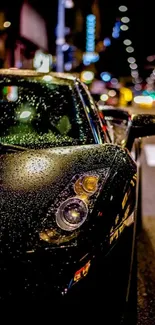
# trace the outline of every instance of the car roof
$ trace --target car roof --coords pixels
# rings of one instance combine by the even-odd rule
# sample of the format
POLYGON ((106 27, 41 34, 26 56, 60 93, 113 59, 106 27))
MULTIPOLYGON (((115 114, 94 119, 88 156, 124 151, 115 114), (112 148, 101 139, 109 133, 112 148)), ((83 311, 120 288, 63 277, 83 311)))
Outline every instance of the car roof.
POLYGON ((77 75, 69 74, 70 73, 52 72, 46 72, 48 73, 43 72, 39 72, 35 70, 21 69, 13 68, 9 68, 11 69, 0 69, 0 76, 21 77, 30 77, 34 78, 36 77, 51 76, 55 79, 60 79, 69 82, 75 82, 77 79, 77 75))

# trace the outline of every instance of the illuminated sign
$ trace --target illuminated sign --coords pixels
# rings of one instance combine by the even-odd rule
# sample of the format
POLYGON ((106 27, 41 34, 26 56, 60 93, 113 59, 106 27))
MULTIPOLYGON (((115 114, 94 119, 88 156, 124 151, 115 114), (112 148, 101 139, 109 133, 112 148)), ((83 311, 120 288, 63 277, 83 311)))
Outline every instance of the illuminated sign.
POLYGON ((86 18, 86 51, 83 56, 83 61, 84 65, 88 65, 92 63, 96 62, 99 60, 99 56, 98 53, 95 52, 95 37, 96 23, 96 19, 95 15, 91 14, 89 14, 86 18))
POLYGON ((95 15, 91 14, 87 16, 86 21, 86 52, 94 52, 95 48, 95 33, 96 23, 96 19, 95 15))

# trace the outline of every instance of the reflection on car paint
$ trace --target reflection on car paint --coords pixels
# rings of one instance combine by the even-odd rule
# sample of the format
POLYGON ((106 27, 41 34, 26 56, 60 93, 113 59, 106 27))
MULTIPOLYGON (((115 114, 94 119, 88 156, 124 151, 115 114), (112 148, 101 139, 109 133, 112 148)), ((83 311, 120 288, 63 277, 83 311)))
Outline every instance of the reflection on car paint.
MULTIPOLYGON (((134 221, 133 213, 131 213, 131 207, 132 201, 129 196, 133 194, 132 191, 131 187, 129 187, 124 196, 122 203, 122 209, 123 215, 121 224, 118 226, 117 226, 119 222, 120 216, 118 215, 116 216, 114 224, 117 227, 112 226, 110 232, 110 244, 112 244, 114 240, 118 239, 119 237, 122 233, 125 227, 131 225, 134 221)), ((134 187, 136 186, 137 174, 135 173, 132 178, 130 182, 131 186, 134 187)))
MULTIPOLYGON (((122 209, 124 209, 126 205, 127 201, 130 196, 131 192, 132 191, 130 187, 129 187, 128 191, 125 193, 122 203, 122 209)), ((130 184, 134 187, 136 184, 137 178, 137 174, 134 174, 130 182, 130 184)))
POLYGON ((89 260, 85 265, 75 272, 74 276, 71 280, 68 286, 68 290, 69 289, 74 285, 81 280, 86 276, 87 276, 89 270, 91 265, 91 261, 89 260))
POLYGON ((88 261, 84 266, 77 271, 76 272, 74 275, 74 281, 77 282, 81 279, 87 275, 90 267, 90 261, 88 261))
POLYGON ((131 207, 129 206, 131 205, 128 205, 124 215, 123 220, 122 218, 123 221, 115 230, 113 226, 111 229, 110 234, 110 244, 112 244, 114 240, 119 238, 119 237, 122 233, 126 226, 130 226, 134 221, 134 213, 132 213, 129 217, 129 212, 131 207))

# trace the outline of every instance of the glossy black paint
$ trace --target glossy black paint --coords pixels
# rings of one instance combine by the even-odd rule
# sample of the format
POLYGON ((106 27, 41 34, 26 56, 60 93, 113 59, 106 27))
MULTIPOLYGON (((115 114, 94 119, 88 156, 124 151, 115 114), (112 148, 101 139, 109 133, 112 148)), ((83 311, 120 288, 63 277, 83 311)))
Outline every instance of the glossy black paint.
POLYGON ((138 138, 154 135, 155 135, 155 115, 149 114, 138 114, 132 116, 130 128, 129 128, 127 137, 126 144, 125 144, 128 149, 131 150, 135 139, 138 138))
MULTIPOLYGON (((63 146, 50 144, 44 148, 35 149, 27 148, 21 151, 14 147, 7 144, 1 147, 0 158, 0 299, 7 303, 12 301, 33 302, 52 302, 52 307, 57 302, 68 303, 73 306, 75 302, 82 305, 87 315, 91 315, 89 306, 95 307, 104 301, 105 311, 107 307, 113 310, 116 306, 115 318, 122 313, 126 295, 131 259, 131 254, 133 238, 133 225, 127 226, 128 217, 134 213, 136 192, 136 176, 137 168, 128 151, 120 146, 104 143, 108 138, 105 119, 102 124, 97 115, 95 104, 87 92, 84 102, 79 99, 78 105, 83 113, 83 125, 91 125, 85 131, 90 142, 84 145, 63 146), (87 219, 83 225, 77 230, 70 232, 61 230, 56 223, 56 212, 62 201, 75 196, 74 184, 77 179, 86 174, 99 176, 99 184, 97 192, 92 196, 88 204, 89 211, 87 219), (90 105, 90 115, 86 115, 86 99, 90 105), (92 117, 94 125, 88 124, 92 117), (100 295, 105 297, 100 301, 100 295), (87 308, 85 301, 89 302, 87 308)), ((1 83, 5 74, 11 78, 11 73, 15 79, 39 75, 35 72, 24 72, 18 71, 2 71, 1 83)), ((72 79, 71 86, 80 89, 80 81, 72 79)), ((65 81, 65 76, 57 76, 58 80, 65 81)), ((77 91, 75 96, 79 96, 77 91)))
MULTIPOLYGON (((61 273, 62 278, 58 286, 54 279, 54 286, 59 293, 63 292, 67 286, 69 280, 80 266, 79 260, 86 255, 88 260, 100 252, 106 255, 116 241, 117 237, 110 245, 110 233, 114 231, 122 222, 127 205, 130 204, 131 208, 128 214, 132 213, 134 208, 133 204, 134 200, 135 190, 135 186, 132 190, 133 197, 128 198, 133 201, 127 201, 126 205, 123 210, 121 205, 125 194, 130 186, 130 182, 136 172, 136 165, 125 150, 113 145, 106 145, 85 146, 40 150, 29 150, 24 152, 5 154, 1 155, 1 185, 0 198, 1 206, 0 233, 1 261, 7 256, 14 261, 14 258, 26 260, 29 259, 35 260, 36 256, 41 256, 45 251, 45 255, 50 253, 50 264, 51 272, 61 273), (78 230, 71 234, 58 228, 55 222, 55 213, 57 208, 57 204, 66 199, 66 195, 65 191, 69 183, 74 176, 96 171, 102 173, 102 181, 99 195, 96 201, 92 212, 83 226, 78 230), (39 234, 48 229, 55 232, 49 243, 41 239, 39 234), (47 161, 47 168, 41 172, 37 172, 37 165, 38 161, 47 161), (33 166, 33 171, 27 170, 27 166, 33 166), (117 224, 114 222, 118 214, 117 224), (48 212, 52 205, 51 213, 48 212), (63 276, 67 273, 67 279, 63 276)), ((23 289, 26 292, 30 290, 31 285, 27 279, 23 289)), ((67 198, 73 195, 72 192, 68 192, 67 198)), ((42 266, 45 262, 44 268, 46 264, 43 257, 42 266)), ((53 288, 54 287, 50 287, 50 292, 53 288)))

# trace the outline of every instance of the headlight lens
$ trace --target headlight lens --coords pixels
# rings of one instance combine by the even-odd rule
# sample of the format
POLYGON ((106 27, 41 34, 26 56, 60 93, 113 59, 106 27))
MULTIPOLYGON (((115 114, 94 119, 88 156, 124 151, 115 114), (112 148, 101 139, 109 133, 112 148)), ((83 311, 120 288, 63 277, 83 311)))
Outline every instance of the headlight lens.
POLYGON ((80 227, 85 221, 87 217, 88 213, 88 208, 86 203, 81 199, 77 197, 72 197, 63 202, 59 207, 56 214, 56 222, 59 227, 64 230, 68 231, 72 231, 80 227))
POLYGON ((98 187, 98 177, 93 175, 87 175, 89 176, 85 176, 83 180, 83 187, 86 192, 92 195, 93 194, 97 191, 98 187))
POLYGON ((98 183, 99 177, 95 175, 85 175, 77 180, 74 186, 74 190, 77 195, 83 195, 90 196, 94 194, 97 191, 98 187, 98 183))
POLYGON ((105 168, 88 171, 84 173, 75 174, 69 182, 67 178, 67 184, 64 190, 57 194, 54 202, 50 204, 46 214, 46 218, 43 219, 42 224, 43 229, 40 233, 40 238, 51 243, 62 244, 60 243, 66 242, 76 237, 79 232, 80 228, 84 223, 87 220, 89 224, 96 221, 93 221, 91 216, 95 206, 96 201, 100 193, 109 173, 109 167, 105 168), (56 236, 53 232, 54 229, 56 232, 56 236), (89 213, 90 218, 87 217, 89 213))

